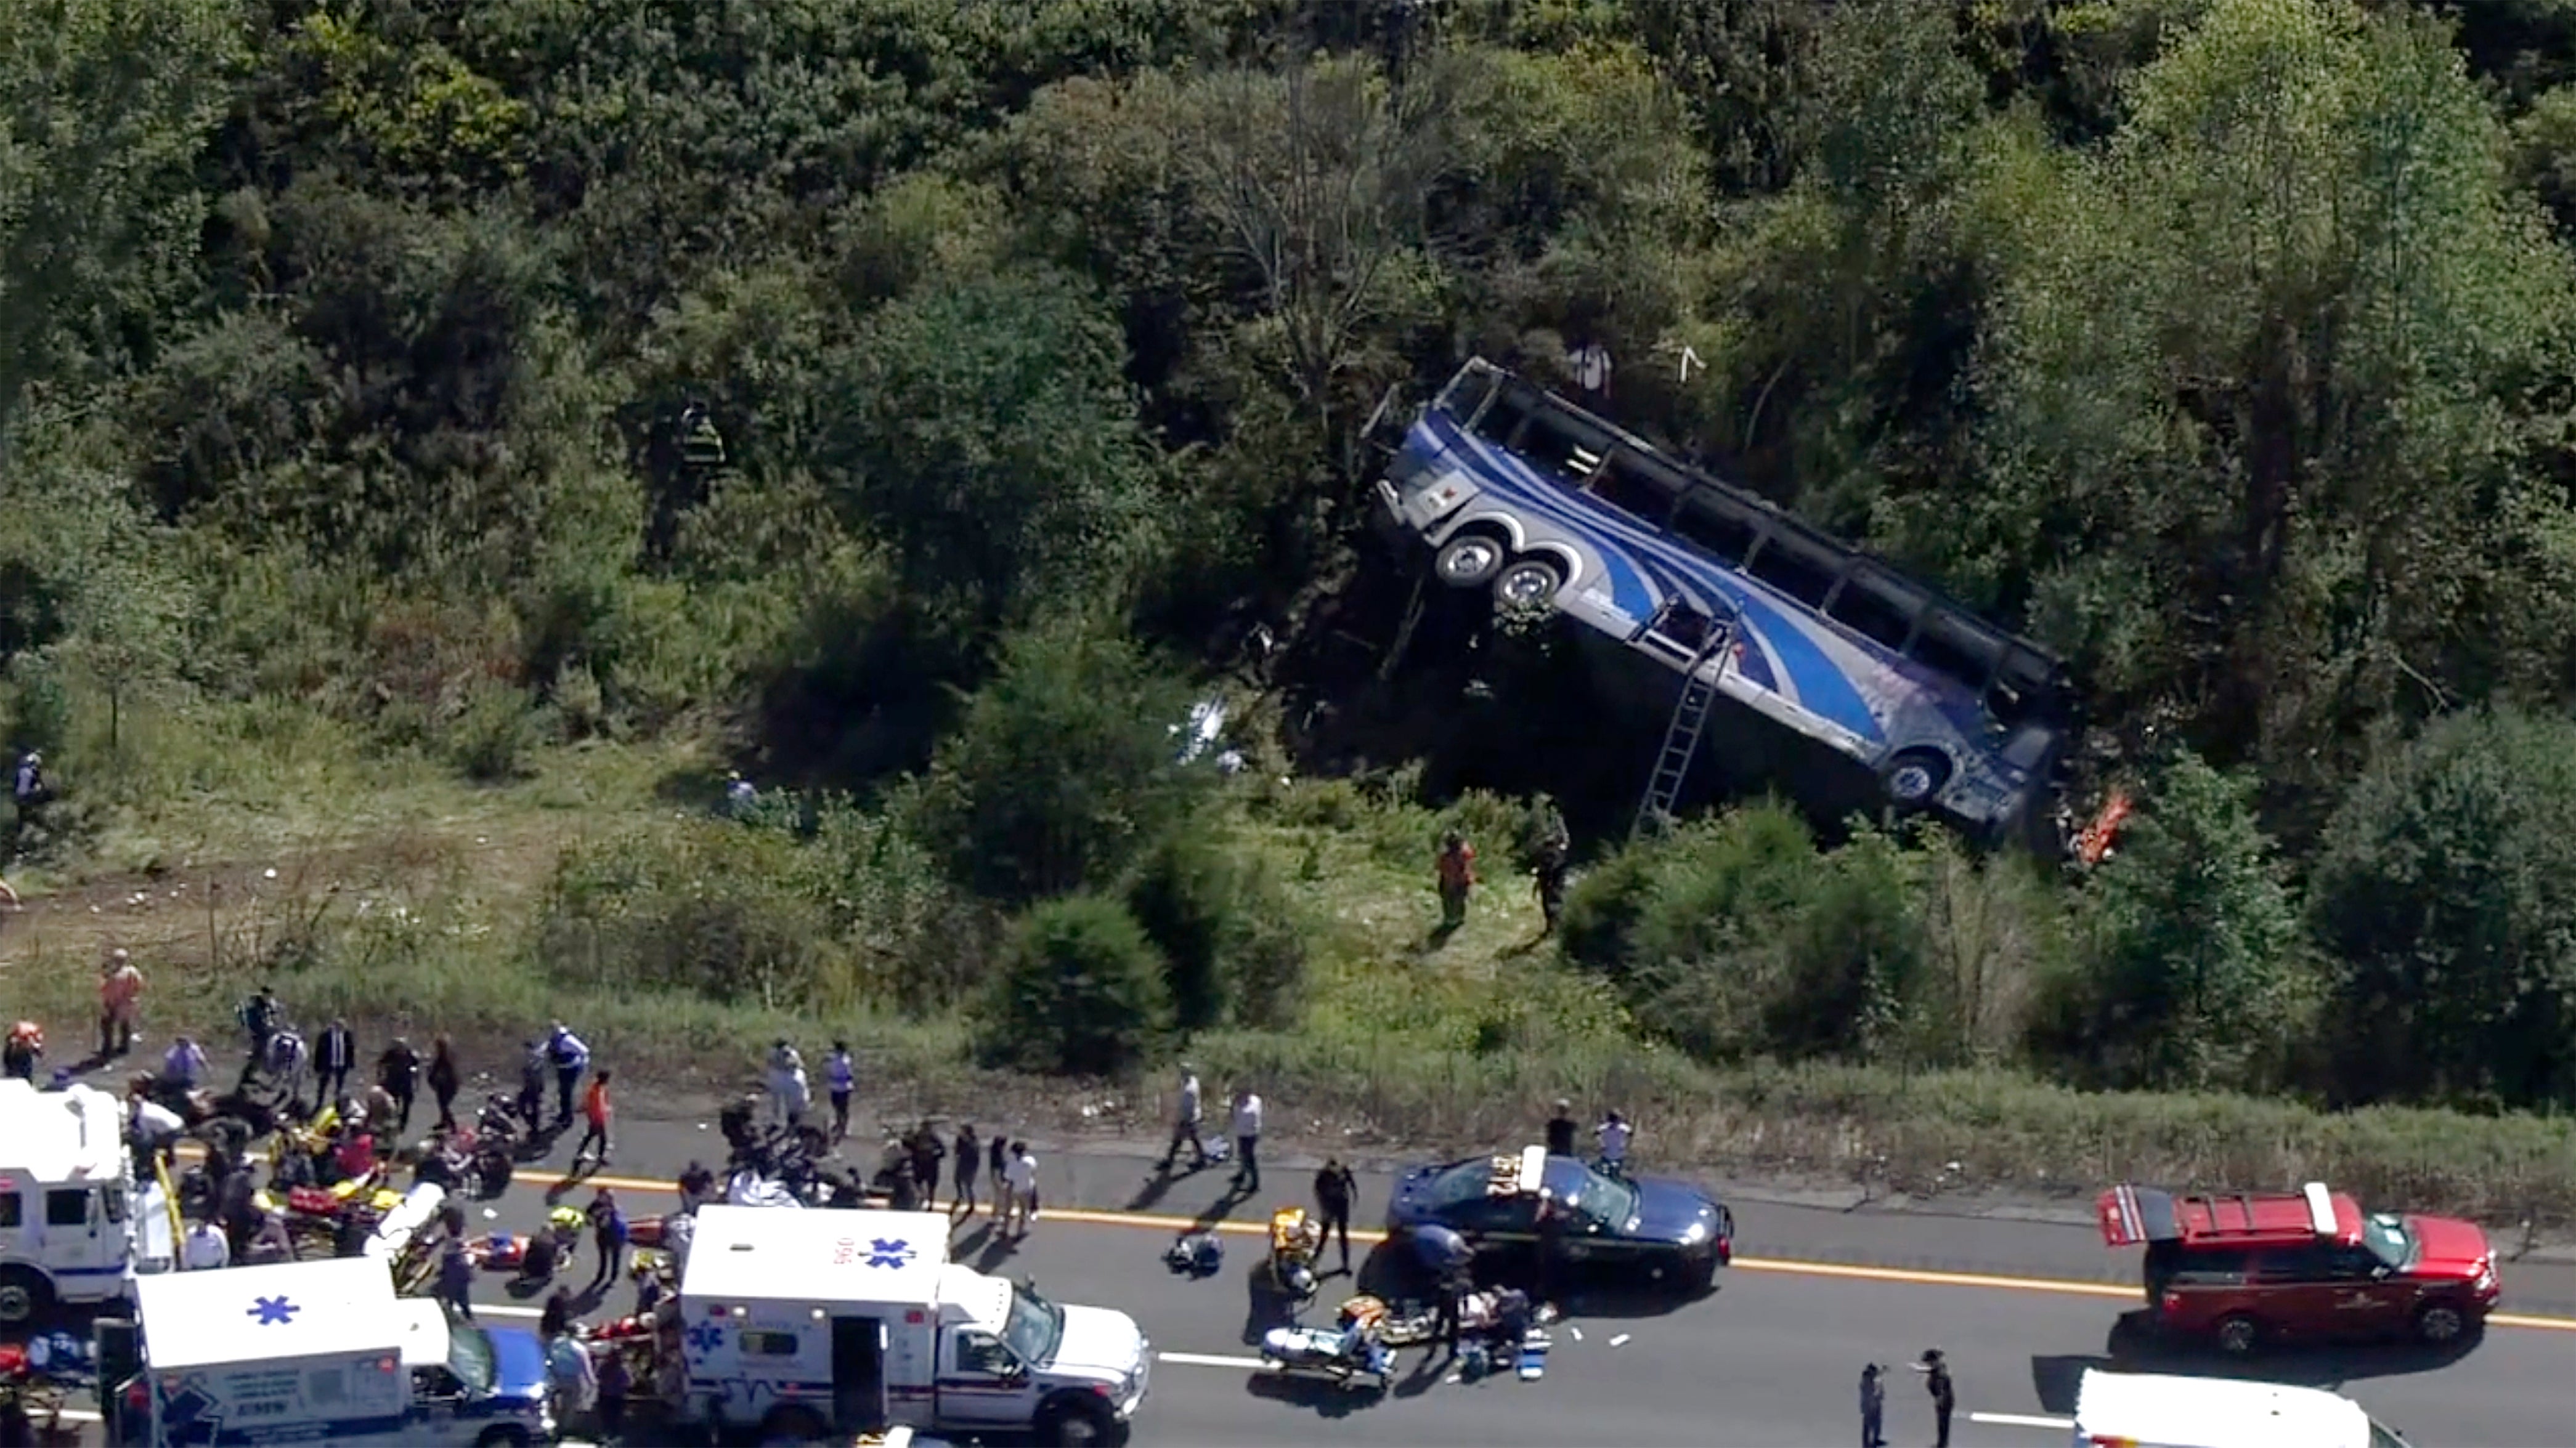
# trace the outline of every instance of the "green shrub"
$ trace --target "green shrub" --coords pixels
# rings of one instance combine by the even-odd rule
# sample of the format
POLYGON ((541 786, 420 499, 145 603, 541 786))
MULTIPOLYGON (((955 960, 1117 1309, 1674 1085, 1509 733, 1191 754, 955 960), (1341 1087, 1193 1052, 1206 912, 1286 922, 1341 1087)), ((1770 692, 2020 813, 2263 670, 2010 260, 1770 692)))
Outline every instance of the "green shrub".
POLYGON ((2433 1096, 2524 1106, 2576 1104, 2576 819, 2576 721, 2506 713, 2483 713, 2446 718, 2372 767, 2332 817, 2311 890, 2317 932, 2336 961, 2334 1084, 2349 1098, 2433 1096))
POLYGON ((1125 904, 1165 958, 1175 1023, 1183 1031, 1201 1030, 1224 1023, 1248 1026, 1279 1025, 1292 1013, 1306 965, 1305 934, 1266 860, 1251 854, 1212 820, 1203 818, 1175 830, 1144 857, 1125 889, 1125 904))
POLYGON ((996 998, 987 1015, 984 1048, 988 1059, 1021 1068, 1060 1074, 1102 1076, 1129 1070, 1143 1061, 1171 1025, 1171 1003, 1166 982, 1167 965, 1133 915, 1117 899, 1087 894, 1061 897, 1036 905, 1019 920, 1007 945, 996 998))
POLYGON ((456 715, 441 728, 441 740, 451 760, 470 778, 485 782, 505 782, 525 777, 530 771, 530 757, 556 733, 552 712, 535 706, 523 690, 489 678, 471 684, 456 715))
POLYGON ((825 907, 803 884, 810 868, 793 841, 781 834, 704 820, 689 820, 627 833, 601 843, 576 845, 564 851, 539 912, 536 954, 549 974, 570 985, 612 991, 678 991, 720 1003, 786 1007, 829 1007, 849 1004, 851 977, 825 907))

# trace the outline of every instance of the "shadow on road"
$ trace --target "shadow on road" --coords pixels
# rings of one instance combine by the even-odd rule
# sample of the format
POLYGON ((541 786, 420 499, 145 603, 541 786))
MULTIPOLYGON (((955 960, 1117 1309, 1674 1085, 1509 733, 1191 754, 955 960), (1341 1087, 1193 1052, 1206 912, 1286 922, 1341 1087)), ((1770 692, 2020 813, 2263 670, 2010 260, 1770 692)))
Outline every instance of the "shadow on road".
POLYGON ((1307 1409, 1326 1419, 1341 1419, 1378 1404, 1385 1395, 1373 1384, 1353 1388, 1321 1378, 1297 1376, 1268 1371, 1249 1374, 1246 1391, 1253 1397, 1307 1409))
POLYGON ((2245 1360, 2231 1360, 2210 1349, 2162 1337, 2147 1326, 2143 1310, 2125 1314, 2112 1329, 2103 1355, 2035 1355, 2031 1360, 2033 1386, 2040 1401, 2051 1413, 2072 1414, 2083 1370, 2170 1374, 2269 1382, 2292 1386, 2338 1389, 2354 1381, 2427 1372, 2454 1364, 2476 1348, 2475 1339, 2440 1348, 2404 1343, 2275 1348, 2245 1360))

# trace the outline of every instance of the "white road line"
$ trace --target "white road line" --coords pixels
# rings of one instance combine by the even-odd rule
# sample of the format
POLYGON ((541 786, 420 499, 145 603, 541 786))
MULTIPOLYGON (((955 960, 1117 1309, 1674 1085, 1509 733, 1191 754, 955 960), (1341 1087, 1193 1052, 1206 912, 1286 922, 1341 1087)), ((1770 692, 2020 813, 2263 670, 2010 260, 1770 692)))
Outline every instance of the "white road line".
POLYGON ((1166 1352, 1157 1352, 1157 1359, 1168 1364, 1258 1370, 1266 1366, 1261 1359, 1252 1357, 1166 1352))
POLYGON ((537 1319, 543 1316, 543 1309, 506 1305, 497 1305, 476 1303, 473 1309, 477 1317, 489 1315, 528 1319, 537 1319))
POLYGON ((38 1420, 57 1417, 64 1423, 97 1424, 103 1421, 99 1413, 92 1411, 66 1408, 55 1414, 32 1414, 38 1420))
POLYGON ((1972 1412, 1967 1416, 1972 1423, 2054 1430, 2071 1430, 2075 1425, 2072 1419, 2042 1416, 1972 1412))

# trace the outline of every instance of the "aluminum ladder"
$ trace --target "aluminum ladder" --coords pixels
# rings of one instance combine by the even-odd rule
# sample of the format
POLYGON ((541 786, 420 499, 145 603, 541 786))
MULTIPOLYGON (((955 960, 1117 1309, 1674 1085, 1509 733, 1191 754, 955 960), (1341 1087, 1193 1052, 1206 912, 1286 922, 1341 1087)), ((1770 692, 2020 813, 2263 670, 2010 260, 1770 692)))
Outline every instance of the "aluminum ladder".
POLYGON ((1715 670, 1707 666, 1729 646, 1732 631, 1722 627, 1713 631, 1711 642, 1691 659, 1652 774, 1632 827, 1632 839, 1668 825, 1716 698, 1715 670))

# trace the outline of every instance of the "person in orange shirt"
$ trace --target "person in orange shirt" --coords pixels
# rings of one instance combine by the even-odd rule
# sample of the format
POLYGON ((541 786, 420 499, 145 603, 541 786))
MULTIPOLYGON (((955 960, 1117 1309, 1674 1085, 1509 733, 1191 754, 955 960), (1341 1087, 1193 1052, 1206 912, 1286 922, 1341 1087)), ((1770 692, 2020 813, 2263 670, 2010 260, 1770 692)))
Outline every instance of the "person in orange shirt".
POLYGON ((609 1164, 611 1144, 610 1139, 613 1111, 608 1089, 612 1072, 603 1068, 594 1073, 583 1094, 581 1109, 585 1122, 585 1133, 576 1146, 572 1160, 572 1170, 582 1171, 584 1155, 596 1144, 597 1154, 593 1166, 603 1168, 609 1164))
POLYGON ((144 980, 125 949, 117 948, 110 952, 100 983, 101 1020, 99 1053, 102 1058, 125 1054, 132 1049, 144 980))
POLYGON ((1459 832, 1452 830, 1445 835, 1435 865, 1444 929, 1453 931, 1463 924, 1469 897, 1475 882, 1473 863, 1476 853, 1459 832))

